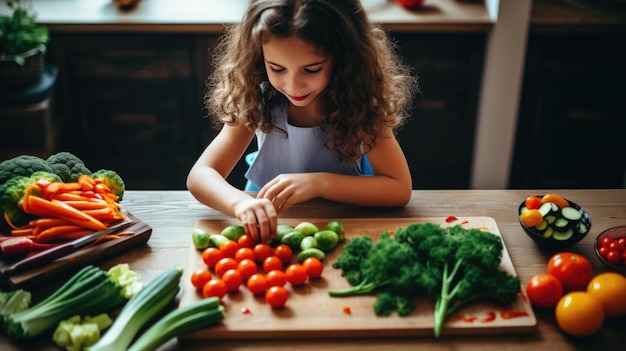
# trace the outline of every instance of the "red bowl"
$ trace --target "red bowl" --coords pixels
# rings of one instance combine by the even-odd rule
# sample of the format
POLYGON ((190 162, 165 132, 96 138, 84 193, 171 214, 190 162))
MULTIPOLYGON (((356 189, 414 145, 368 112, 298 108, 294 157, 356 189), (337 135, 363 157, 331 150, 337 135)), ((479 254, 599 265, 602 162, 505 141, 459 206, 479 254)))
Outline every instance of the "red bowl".
MULTIPOLYGON (((614 264, 610 262, 600 253, 600 249, 601 245, 603 239, 607 237, 616 240, 620 238, 626 238, 626 226, 618 226, 606 230, 599 234, 595 240, 594 250, 599 260, 609 268, 619 271, 626 274, 626 264, 623 257, 619 264, 614 264)), ((626 250, 626 248, 623 249, 626 250)))

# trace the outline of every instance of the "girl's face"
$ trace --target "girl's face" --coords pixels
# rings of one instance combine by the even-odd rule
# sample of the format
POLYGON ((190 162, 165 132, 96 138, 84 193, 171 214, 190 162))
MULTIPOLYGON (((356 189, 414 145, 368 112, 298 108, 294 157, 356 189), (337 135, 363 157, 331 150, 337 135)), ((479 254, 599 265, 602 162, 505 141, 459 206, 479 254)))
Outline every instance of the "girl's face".
POLYGON ((331 66, 330 60, 319 52, 314 46, 294 36, 286 38, 273 37, 267 42, 262 45, 265 66, 269 80, 273 87, 286 96, 294 106, 301 107, 315 106, 313 103, 329 83, 329 77, 331 66))

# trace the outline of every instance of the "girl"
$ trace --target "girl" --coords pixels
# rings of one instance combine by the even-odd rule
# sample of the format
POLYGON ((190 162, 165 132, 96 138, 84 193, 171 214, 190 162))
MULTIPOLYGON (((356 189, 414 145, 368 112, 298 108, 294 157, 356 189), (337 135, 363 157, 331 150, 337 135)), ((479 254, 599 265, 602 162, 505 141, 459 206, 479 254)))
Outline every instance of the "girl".
POLYGON ((214 72, 208 82, 207 108, 212 116, 217 117, 224 126, 193 166, 188 176, 187 187, 196 199, 204 204, 240 220, 247 233, 257 240, 267 241, 276 231, 278 214, 295 204, 317 197, 363 206, 403 206, 411 199, 412 181, 406 160, 394 134, 395 129, 403 124, 417 88, 417 80, 395 55, 384 31, 370 23, 359 0, 251 0, 241 23, 228 27, 216 50, 214 72), (258 190, 257 195, 237 189, 225 180, 256 135, 258 152, 245 157, 251 166, 246 174, 249 183, 245 190, 258 190))

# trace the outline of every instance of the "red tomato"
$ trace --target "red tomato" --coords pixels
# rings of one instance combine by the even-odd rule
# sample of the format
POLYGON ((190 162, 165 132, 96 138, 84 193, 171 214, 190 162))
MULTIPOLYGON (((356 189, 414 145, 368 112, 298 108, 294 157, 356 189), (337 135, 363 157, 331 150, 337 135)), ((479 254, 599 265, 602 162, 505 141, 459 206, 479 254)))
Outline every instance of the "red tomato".
POLYGON ((423 6, 425 0, 397 0, 398 3, 403 7, 407 9, 412 9, 423 6))
POLYGON ((317 279, 321 277, 323 270, 323 265, 320 260, 314 257, 309 257, 304 260, 302 264, 305 269, 307 276, 311 279, 317 279))
POLYGON ((249 248, 251 249, 254 247, 255 243, 251 236, 245 234, 241 236, 240 236, 237 242, 240 248, 243 247, 249 248))
POLYGON ((273 286, 268 289, 265 294, 265 299, 268 304, 273 308, 280 308, 284 307, 287 301, 289 294, 287 290, 283 287, 279 286, 273 286))
POLYGON ((227 291, 224 281, 215 279, 212 279, 205 284, 203 288, 203 297, 211 297, 215 296, 221 299, 226 295, 227 291))
POLYGON ((198 290, 202 290, 204 286, 208 281, 212 279, 212 275, 211 274, 208 270, 204 269, 200 269, 193 272, 190 279, 193 286, 198 290))
POLYGON ((563 295, 563 290, 561 282, 555 277, 549 274, 542 273, 534 276, 528 282, 526 288, 527 295, 532 305, 541 308, 554 308, 557 304, 563 295))
POLYGON ((246 287, 255 295, 257 295, 261 294, 265 292, 267 288, 267 280, 266 278, 263 274, 257 273, 255 274, 254 274, 250 277, 249 278, 246 283, 246 287))
POLYGON ((224 273, 221 278, 224 282, 226 287, 227 292, 233 292, 238 290, 241 285, 243 281, 240 271, 236 269, 230 269, 224 273))
POLYGON ((609 263, 614 264, 618 264, 622 259, 621 253, 618 251, 609 249, 609 250, 607 253, 605 258, 609 263))
POLYGON ((222 253, 223 257, 229 257, 234 258, 237 251, 238 251, 239 248, 238 243, 232 240, 227 240, 221 244, 219 249, 222 253))
POLYGON ((239 262, 243 260, 244 259, 248 259, 255 260, 255 255, 252 249, 250 248, 244 247, 240 247, 235 254, 235 260, 239 262))
POLYGON ((215 267, 216 263, 223 258, 221 251, 218 248, 214 247, 209 247, 202 251, 202 261, 210 268, 211 268, 215 267))
POLYGON ((622 249, 626 249, 626 237, 621 237, 617 239, 617 242, 622 249))
POLYGON ((238 264, 237 269, 241 274, 243 281, 247 281, 250 277, 258 272, 258 267, 256 262, 251 259, 242 259, 238 264))
POLYGON ((256 261, 261 263, 268 257, 273 255, 274 254, 274 250, 273 249, 269 244, 265 243, 259 243, 254 246, 253 250, 255 254, 255 259, 256 261))
POLYGON ((221 278, 225 272, 231 269, 236 269, 238 265, 238 263, 234 258, 226 257, 218 261, 214 269, 216 275, 221 278))
POLYGON ((266 276, 267 283, 267 287, 278 286, 283 286, 286 284, 287 280, 286 274, 283 271, 279 270, 275 270, 267 273, 266 276))
POLYGON ((527 207, 529 209, 539 209, 539 208, 542 204, 541 198, 537 196, 529 196, 525 201, 525 207, 527 207))
POLYGON ((284 244, 278 244, 274 249, 274 255, 280 258, 284 264, 290 262, 293 256, 293 251, 288 245, 284 244))
POLYGON ((295 263, 290 265, 286 268, 285 273, 287 280, 290 284, 295 286, 304 284, 308 277, 305 268, 301 264, 295 263))
POLYGON ((562 252, 553 255, 548 262, 547 269, 548 273, 554 276, 562 283, 564 293, 576 290, 585 290, 588 284, 593 277, 593 270, 589 261, 584 257, 578 254, 569 252, 562 252))
POLYGON ((269 256, 264 260, 262 265, 264 273, 265 272, 270 272, 274 270, 282 270, 283 266, 283 261, 279 258, 276 256, 269 256))

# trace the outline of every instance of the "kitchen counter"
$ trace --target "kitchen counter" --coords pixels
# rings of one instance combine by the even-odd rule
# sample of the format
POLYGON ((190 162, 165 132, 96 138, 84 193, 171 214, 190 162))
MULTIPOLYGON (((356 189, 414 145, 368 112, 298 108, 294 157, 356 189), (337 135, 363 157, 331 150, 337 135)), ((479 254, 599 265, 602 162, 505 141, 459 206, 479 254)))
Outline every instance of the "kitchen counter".
MULTIPOLYGON (((525 282, 536 274, 545 272, 547 262, 552 253, 538 248, 524 233, 517 219, 518 204, 529 195, 543 193, 547 191, 529 190, 434 190, 430 191, 415 191, 407 207, 388 209, 356 207, 322 200, 313 200, 295 206, 282 215, 283 218, 353 218, 397 218, 442 217, 453 215, 460 217, 492 217, 496 222, 518 275, 525 282)), ((601 331, 589 338, 571 338, 562 333, 556 324, 553 312, 536 310, 537 332, 533 334, 496 336, 456 337, 446 337, 436 340, 431 337, 322 340, 267 340, 205 341, 195 345, 179 345, 175 339, 159 350, 192 349, 232 350, 293 350, 296 345, 298 350, 381 350, 385 349, 402 350, 428 349, 445 350, 483 350, 488 349, 527 350, 533 348, 541 350, 609 349, 612 345, 623 345, 626 341, 623 326, 626 322, 626 316, 606 321, 601 331)), ((118 263, 127 262, 146 282, 165 269, 172 267, 186 267, 191 243, 190 235, 196 221, 203 219, 225 219, 224 215, 200 204, 186 191, 127 191, 122 204, 137 217, 153 228, 152 236, 146 245, 100 263, 100 267, 107 268, 118 263)), ((605 229, 626 224, 626 190, 558 190, 559 194, 583 206, 591 216, 592 226, 590 234, 578 244, 569 250, 586 256, 594 266, 596 273, 605 270, 593 253, 594 237, 605 229)), ((4 336, 0 340, 0 350, 56 350, 48 340, 18 347, 7 342, 4 336)))
MULTIPOLYGON (((240 22, 248 0, 142 0, 133 8, 124 10, 117 7, 112 0, 32 0, 33 7, 38 14, 38 21, 49 26, 52 31, 59 32, 122 32, 168 32, 213 33, 222 31, 224 24, 240 22)), ((423 8, 413 11, 404 9, 394 1, 386 0, 363 0, 362 2, 372 21, 385 24, 391 30, 475 31, 486 31, 491 27, 492 22, 482 1, 478 0, 428 0, 423 8)))

